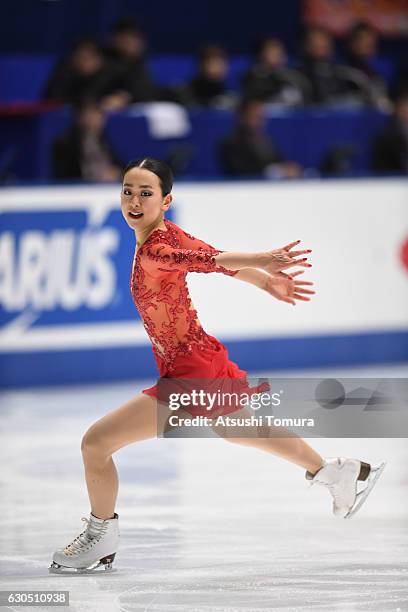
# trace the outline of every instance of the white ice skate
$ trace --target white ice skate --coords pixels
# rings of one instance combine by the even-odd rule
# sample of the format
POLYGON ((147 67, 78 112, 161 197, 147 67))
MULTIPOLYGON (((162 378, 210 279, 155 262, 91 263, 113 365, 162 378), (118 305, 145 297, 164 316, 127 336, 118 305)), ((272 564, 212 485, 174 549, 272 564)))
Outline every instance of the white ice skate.
POLYGON ((349 518, 355 514, 360 508, 373 488, 384 469, 386 462, 383 462, 376 467, 358 460, 339 457, 323 459, 324 465, 314 476, 310 472, 306 472, 306 478, 311 481, 311 485, 316 483, 327 487, 333 498, 333 513, 337 516, 345 518, 349 518))
POLYGON ((89 520, 83 516, 82 520, 87 522, 87 528, 69 544, 64 549, 60 549, 55 552, 53 556, 53 561, 49 568, 49 573, 66 574, 86 574, 98 572, 112 572, 117 571, 112 566, 119 543, 118 513, 114 513, 114 518, 105 520, 94 517, 91 512, 89 520))

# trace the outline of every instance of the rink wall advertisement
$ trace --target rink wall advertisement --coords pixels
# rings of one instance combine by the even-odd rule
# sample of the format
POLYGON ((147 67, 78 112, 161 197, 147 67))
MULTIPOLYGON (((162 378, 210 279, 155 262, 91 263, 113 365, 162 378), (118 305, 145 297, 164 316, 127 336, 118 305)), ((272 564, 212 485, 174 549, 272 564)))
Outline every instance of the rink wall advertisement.
MULTIPOLYGON (((187 183, 175 184, 171 219, 190 233, 225 251, 261 251, 279 247, 301 238, 301 248, 312 248, 311 268, 302 275, 315 282, 316 295, 312 301, 290 306, 243 282, 221 274, 188 274, 188 282, 203 328, 227 344, 231 358, 253 373, 277 369, 392 362, 408 360, 408 189, 406 180, 317 181, 282 183, 255 182, 187 183)), ((148 338, 130 295, 130 276, 136 238, 121 216, 118 185, 92 186, 4 188, 0 195, 0 384, 6 387, 131 379, 155 378, 157 373, 148 338)))

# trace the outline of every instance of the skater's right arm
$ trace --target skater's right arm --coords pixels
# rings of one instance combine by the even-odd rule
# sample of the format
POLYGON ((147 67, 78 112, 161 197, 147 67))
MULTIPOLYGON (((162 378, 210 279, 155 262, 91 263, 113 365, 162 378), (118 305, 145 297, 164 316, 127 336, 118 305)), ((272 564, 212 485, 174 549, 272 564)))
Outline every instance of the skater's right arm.
POLYGON ((263 270, 269 274, 275 274, 283 270, 296 265, 306 267, 311 265, 306 263, 306 258, 296 259, 298 255, 311 252, 309 250, 289 251, 299 240, 282 248, 264 252, 249 253, 222 251, 208 246, 208 250, 199 249, 180 249, 165 243, 158 243, 148 246, 143 252, 142 257, 148 261, 147 267, 153 272, 164 272, 176 270, 184 272, 220 272, 234 276, 243 268, 257 268, 263 270))
POLYGON ((299 244, 300 240, 288 244, 280 249, 258 253, 244 253, 228 252, 216 249, 212 246, 190 234, 181 228, 177 228, 179 229, 181 243, 183 248, 190 249, 210 251, 215 255, 215 261, 222 266, 225 272, 229 272, 236 277, 242 269, 246 269, 245 273, 241 274, 242 280, 246 280, 251 277, 256 280, 253 284, 251 280, 247 280, 254 285, 264 280, 259 274, 249 273, 248 269, 257 269, 264 270, 270 274, 278 272, 285 268, 297 265, 305 265, 299 261, 306 261, 306 259, 293 261, 293 258, 299 255, 311 252, 310 250, 294 251, 290 251, 295 245, 299 244), (282 256, 287 265, 283 266, 281 260, 282 256))
POLYGON ((217 264, 231 270, 240 270, 244 268, 257 268, 265 271, 270 274, 274 274, 293 266, 310 267, 310 264, 306 263, 307 256, 301 259, 296 259, 296 257, 311 252, 311 249, 305 250, 291 251, 291 249, 300 242, 300 239, 279 249, 269 251, 253 253, 231 252, 228 251, 220 253, 214 257, 217 264))

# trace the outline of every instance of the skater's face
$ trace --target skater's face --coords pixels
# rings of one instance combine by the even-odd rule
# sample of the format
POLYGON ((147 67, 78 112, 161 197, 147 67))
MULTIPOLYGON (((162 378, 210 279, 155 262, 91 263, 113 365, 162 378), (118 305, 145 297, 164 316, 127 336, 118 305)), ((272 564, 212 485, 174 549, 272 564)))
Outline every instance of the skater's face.
POLYGON ((124 176, 121 194, 121 208, 123 216, 130 227, 134 230, 147 228, 160 222, 163 217, 164 213, 169 207, 172 200, 171 194, 163 195, 162 188, 159 177, 155 173, 143 168, 136 167, 129 170, 124 176))

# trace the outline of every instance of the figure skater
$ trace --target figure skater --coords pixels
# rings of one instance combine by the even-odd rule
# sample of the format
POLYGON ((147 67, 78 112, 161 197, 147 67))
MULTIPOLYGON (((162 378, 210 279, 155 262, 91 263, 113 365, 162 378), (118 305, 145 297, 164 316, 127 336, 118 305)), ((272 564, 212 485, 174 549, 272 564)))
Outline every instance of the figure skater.
MULTIPOLYGON (((310 288, 314 283, 296 278, 305 271, 283 272, 295 266, 309 268, 307 259, 310 249, 294 250, 301 240, 297 240, 279 249, 254 253, 221 251, 192 236, 163 216, 172 203, 172 172, 166 164, 152 157, 131 161, 124 170, 121 203, 122 216, 137 237, 130 282, 131 293, 150 339, 160 375, 159 381, 189 379, 219 380, 236 385, 250 394, 260 391, 258 387, 249 388, 246 378, 247 373, 229 359, 227 348, 214 337, 204 331, 191 300, 186 282, 187 272, 221 273, 254 285, 278 299, 295 306, 299 301, 308 301, 315 292, 310 288)), ((155 437, 162 431, 171 412, 158 397, 158 383, 98 420, 85 432, 81 446, 91 510, 89 519, 83 517, 87 528, 69 544, 55 553, 49 571, 53 573, 81 573, 115 571, 112 566, 119 543, 118 515, 115 510, 119 478, 111 455, 126 445, 155 437)), ((227 432, 223 439, 232 442, 252 446, 277 455, 305 469, 306 478, 327 488, 333 499, 333 511, 336 516, 348 518, 360 507, 384 468, 385 462, 375 467, 358 459, 339 457, 323 458, 300 437, 229 436, 227 432)), ((191 406, 177 412, 179 417, 201 414, 200 407, 191 406)), ((223 413, 234 412, 234 417, 246 412, 230 405, 223 413)), ((213 413, 203 409, 208 418, 220 413, 219 406, 213 413)))

